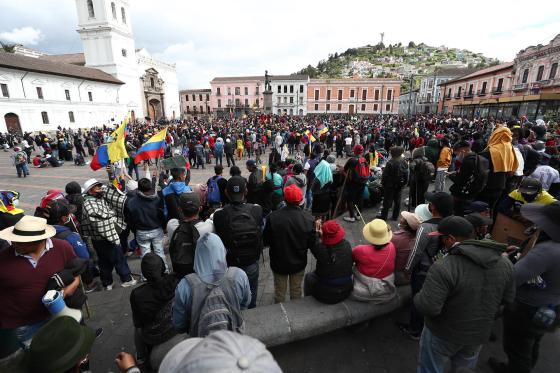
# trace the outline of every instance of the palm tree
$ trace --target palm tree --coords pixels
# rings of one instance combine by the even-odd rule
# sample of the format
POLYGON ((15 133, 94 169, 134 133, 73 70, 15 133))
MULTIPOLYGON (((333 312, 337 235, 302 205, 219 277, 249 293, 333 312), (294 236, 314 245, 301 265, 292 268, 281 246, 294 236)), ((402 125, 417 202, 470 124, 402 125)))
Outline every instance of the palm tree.
POLYGON ((15 53, 16 44, 9 44, 1 42, 0 43, 0 51, 8 53, 15 53))

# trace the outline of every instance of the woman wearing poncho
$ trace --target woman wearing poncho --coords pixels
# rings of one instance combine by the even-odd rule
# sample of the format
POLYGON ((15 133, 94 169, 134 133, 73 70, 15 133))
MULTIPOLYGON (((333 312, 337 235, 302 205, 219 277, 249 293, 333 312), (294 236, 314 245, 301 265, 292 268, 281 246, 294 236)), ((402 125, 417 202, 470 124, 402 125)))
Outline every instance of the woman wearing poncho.
POLYGON ((330 186, 333 181, 333 174, 330 166, 328 162, 323 160, 315 167, 314 171, 315 177, 311 186, 312 196, 313 194, 312 203, 312 215, 318 218, 321 217, 325 217, 329 214, 330 208, 330 186))
POLYGON ((512 134, 509 128, 505 127, 498 127, 490 136, 486 149, 479 154, 489 160, 489 171, 487 184, 477 198, 477 200, 484 201, 493 209, 495 204, 498 200, 506 187, 507 178, 517 169, 518 163, 512 144, 512 134))

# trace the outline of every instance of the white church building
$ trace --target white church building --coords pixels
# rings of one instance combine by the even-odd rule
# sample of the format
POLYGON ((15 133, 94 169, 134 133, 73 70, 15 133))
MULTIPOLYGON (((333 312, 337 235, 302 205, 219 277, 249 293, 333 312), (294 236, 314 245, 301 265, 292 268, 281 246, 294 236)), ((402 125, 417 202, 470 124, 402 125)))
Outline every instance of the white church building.
POLYGON ((175 65, 156 60, 144 49, 136 49, 129 12, 130 0, 76 0, 79 33, 83 44, 83 53, 51 55, 17 46, 14 53, 0 52, 0 132, 52 131, 58 127, 69 128, 80 128, 118 123, 130 112, 133 118, 143 120, 146 116, 152 120, 180 118, 180 109, 175 65))

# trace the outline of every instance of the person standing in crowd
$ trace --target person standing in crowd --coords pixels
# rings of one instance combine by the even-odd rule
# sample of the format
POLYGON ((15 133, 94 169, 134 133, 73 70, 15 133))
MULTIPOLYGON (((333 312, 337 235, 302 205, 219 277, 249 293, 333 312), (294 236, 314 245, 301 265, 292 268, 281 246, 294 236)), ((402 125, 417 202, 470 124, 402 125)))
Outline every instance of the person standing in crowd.
POLYGON ((259 266, 258 261, 262 253, 263 246, 262 235, 262 229, 263 219, 261 206, 245 202, 247 191, 247 182, 241 176, 234 176, 227 181, 226 194, 230 203, 214 213, 213 221, 216 233, 223 242, 227 252, 227 265, 239 268, 245 272, 248 278, 251 294, 249 308, 256 307, 259 273, 259 266))
POLYGON ((394 275, 396 251, 392 241, 391 243, 392 234, 390 226, 384 221, 380 219, 374 219, 363 227, 363 236, 368 244, 358 245, 352 249, 352 255, 355 265, 353 272, 354 276, 354 281, 352 297, 360 301, 372 301, 375 303, 384 303, 389 301, 396 296, 396 289, 394 283, 394 275))
MULTIPOLYGON (((412 296, 416 295, 422 288, 428 271, 441 249, 440 241, 438 237, 429 236, 429 233, 437 230, 437 226, 442 219, 453 214, 453 198, 450 194, 443 192, 432 192, 425 195, 428 202, 428 208, 432 218, 422 222, 417 232, 415 242, 404 268, 405 272, 410 274, 410 279, 412 296)), ((410 312, 410 320, 409 324, 398 324, 402 331, 410 338, 414 340, 419 340, 423 327, 424 323, 422 315, 418 310, 413 303, 410 312)))
POLYGON ((410 199, 409 206, 414 207, 425 202, 425 195, 428 190, 430 183, 435 172, 434 166, 424 155, 425 148, 423 147, 412 150, 412 160, 409 167, 410 169, 409 185, 410 189, 409 193, 410 199))
MULTIPOLYGON (((307 191, 307 179, 303 171, 303 167, 301 163, 296 163, 292 168, 292 175, 286 177, 285 187, 294 184, 298 186, 302 192, 302 195, 305 196, 307 191)), ((305 197, 304 198, 302 202, 302 206, 306 205, 305 204, 305 197)))
POLYGON ((346 176, 345 187, 343 191, 348 211, 349 216, 344 218, 345 221, 350 222, 356 222, 356 206, 361 211, 363 199, 363 191, 370 174, 368 162, 362 156, 364 148, 358 144, 354 148, 354 156, 349 159, 344 166, 344 171, 346 176))
POLYGON ((65 197, 69 204, 75 207, 75 216, 78 220, 81 226, 82 213, 84 198, 81 189, 82 189, 78 182, 73 181, 65 185, 65 191, 66 195, 65 197))
POLYGON ((18 178, 30 176, 29 171, 27 164, 28 164, 28 156, 21 148, 16 146, 12 155, 13 161, 14 166, 15 166, 18 178))
POLYGON ((540 349, 540 342, 545 333, 556 331, 560 323, 560 203, 556 202, 548 205, 544 205, 536 203, 524 204, 521 208, 522 216, 535 224, 541 231, 537 244, 515 263, 514 269, 515 285, 517 289, 514 302, 505 308, 504 312, 503 347, 508 358, 508 362, 500 362, 494 358, 490 359, 489 363, 495 373, 528 373, 532 371, 538 361, 540 349))
POLYGON ((297 185, 293 184, 285 188, 284 193, 286 206, 267 215, 263 236, 265 245, 270 246, 269 252, 271 269, 273 273, 275 294, 274 299, 276 304, 284 301, 289 282, 290 300, 301 298, 302 294, 301 286, 307 261, 307 251, 315 246, 315 229, 313 217, 307 212, 302 210, 299 206, 304 197, 297 185))
POLYGON ((171 173, 172 179, 169 184, 162 189, 162 194, 164 198, 164 211, 167 222, 172 219, 182 220, 183 218, 182 212, 179 206, 179 198, 181 194, 193 191, 187 184, 187 171, 183 168, 172 168, 171 173))
POLYGON ((199 169, 200 165, 204 170, 205 168, 205 154, 206 152, 204 146, 200 141, 198 141, 194 148, 194 150, 196 157, 196 169, 199 169))
POLYGON ((111 209, 104 198, 105 192, 102 184, 95 179, 90 179, 85 182, 83 187, 85 195, 82 220, 82 230, 84 237, 88 237, 92 241, 93 247, 98 255, 101 281, 106 290, 112 290, 113 286, 112 270, 115 269, 121 280, 121 286, 126 287, 134 286, 137 282, 132 276, 122 249, 118 231, 117 230, 117 221, 116 212, 111 209))
MULTIPOLYGON (((198 240, 195 251, 194 272, 184 277, 177 286, 172 311, 172 318, 173 324, 177 331, 181 333, 187 332, 190 337, 205 337, 213 330, 208 321, 212 320, 212 316, 203 313, 203 311, 211 311, 208 307, 204 307, 208 294, 215 294, 215 301, 221 302, 220 306, 226 307, 232 318, 227 321, 227 325, 220 325, 220 329, 226 329, 238 332, 243 332, 243 320, 240 311, 247 308, 251 301, 251 293, 247 276, 244 271, 236 267, 226 265, 226 250, 218 235, 211 233, 206 233, 198 240), (219 295, 214 291, 218 287, 223 295, 219 295)), ((216 318, 222 321, 221 314, 217 314, 216 318)))
POLYGON ((512 135, 510 130, 506 127, 498 127, 492 133, 488 141, 488 145, 486 149, 479 154, 489 161, 489 170, 488 179, 485 188, 479 194, 477 199, 487 203, 492 211, 496 209, 496 204, 506 187, 507 178, 510 173, 517 171, 518 162, 512 144, 512 135))
POLYGON ((408 184, 409 172, 408 165, 405 158, 403 156, 404 148, 397 146, 390 149, 391 156, 391 160, 388 161, 383 171, 382 177, 383 195, 383 206, 380 214, 378 218, 383 220, 387 220, 389 210, 392 205, 392 220, 397 220, 399 216, 402 196, 402 189, 408 184))
POLYGON ((311 214, 317 219, 325 219, 329 214, 331 210, 330 206, 331 202, 331 189, 333 186, 333 173, 329 163, 325 160, 321 160, 314 170, 314 175, 313 184, 310 186, 312 198, 311 214))
POLYGON ((487 159, 471 151, 468 141, 459 141, 455 146, 455 153, 457 160, 462 163, 458 171, 454 171, 449 177, 453 183, 449 190, 454 199, 454 214, 463 217, 466 206, 477 197, 478 193, 483 189, 488 177, 489 167, 487 159))
POLYGON ((234 151, 234 146, 230 138, 228 137, 224 146, 224 152, 226 156, 226 159, 228 167, 235 166, 234 151))
POLYGON ((172 313, 172 306, 175 294, 175 289, 179 281, 175 274, 165 274, 166 267, 162 258, 155 253, 149 252, 143 256, 141 263, 142 276, 146 279, 146 283, 132 290, 130 297, 130 303, 134 328, 134 336, 137 364, 150 366, 150 353, 153 347, 163 343, 174 337, 177 333, 172 323, 171 317, 172 313))
MULTIPOLYGON (((50 314, 41 301, 46 291, 47 283, 52 276, 65 268, 76 255, 68 242, 54 238, 57 232, 55 228, 47 224, 46 219, 24 215, 14 226, 3 229, 0 233, 0 239, 8 241, 12 244, 5 249, 0 251, 0 290, 4 298, 0 310, 0 329, 12 330, 21 345, 28 346, 36 332, 48 321, 50 314)), ((73 282, 64 288, 64 297, 69 297, 75 292, 79 284, 79 277, 75 277, 73 282)))
POLYGON ((316 221, 316 229, 321 241, 317 241, 311 251, 317 261, 315 271, 306 274, 304 280, 304 296, 311 295, 321 302, 328 304, 334 304, 340 302, 348 297, 351 293, 353 288, 352 273, 353 262, 352 255, 352 249, 349 242, 345 238, 345 230, 334 220, 328 220, 323 223, 316 221))
POLYGON ((436 176, 435 180, 434 189, 437 193, 445 190, 445 179, 450 166, 451 166, 452 156, 452 150, 450 147, 449 141, 447 138, 443 138, 440 143, 441 143, 441 148, 438 159, 436 165, 436 176))
POLYGON ((247 160, 246 165, 249 175, 247 185, 247 203, 258 204, 261 202, 262 186, 262 176, 260 171, 257 166, 256 162, 253 160, 247 160))
POLYGON ((220 136, 216 141, 214 145, 214 154, 216 161, 216 165, 218 165, 222 166, 224 148, 224 144, 223 140, 220 136))
POLYGON ((418 373, 444 373, 449 360, 454 371, 461 367, 475 370, 482 345, 489 340, 493 324, 501 306, 512 302, 515 294, 512 263, 502 255, 507 245, 488 240, 474 240, 474 228, 465 218, 457 216, 443 218, 438 224, 438 230, 431 232, 430 236, 441 237, 442 246, 449 254, 435 262, 431 267, 421 290, 413 299, 415 306, 426 318, 420 342, 419 365, 418 373))
POLYGON ((154 253, 160 256, 165 265, 165 270, 168 271, 168 268, 163 248, 163 243, 164 233, 162 227, 164 217, 163 210, 163 203, 153 188, 151 181, 146 178, 143 178, 138 181, 138 192, 128 202, 125 209, 125 215, 129 224, 130 230, 134 233, 136 240, 141 252, 141 258, 153 249, 154 253))
POLYGON ((227 200, 225 192, 226 191, 227 181, 226 179, 222 177, 223 169, 222 165, 216 165, 214 168, 215 175, 208 179, 206 184, 208 188, 207 200, 209 208, 215 209, 219 208, 223 206, 227 200))

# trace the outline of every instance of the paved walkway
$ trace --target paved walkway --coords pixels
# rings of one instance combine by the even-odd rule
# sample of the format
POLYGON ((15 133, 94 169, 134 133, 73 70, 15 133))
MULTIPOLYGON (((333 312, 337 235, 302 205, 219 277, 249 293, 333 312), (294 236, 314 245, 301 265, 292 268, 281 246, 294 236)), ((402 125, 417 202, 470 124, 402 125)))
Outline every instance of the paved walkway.
MULTIPOLYGON (((403 337, 394 326, 394 321, 399 318, 405 320, 407 315, 405 309, 372 321, 368 327, 358 330, 341 330, 324 335, 272 349, 273 353, 285 372, 411 372, 415 370, 417 350, 417 344, 403 337)), ((103 291, 89 294, 89 303, 92 313, 87 323, 93 327, 103 327, 105 333, 95 342, 91 357, 91 368, 93 372, 115 372, 114 357, 120 351, 134 352, 132 320, 129 299, 131 288, 122 288, 118 286, 119 280, 115 278, 115 288, 111 291, 103 291)), ((0 152, 0 189, 18 190, 21 194, 21 206, 25 209, 27 214, 33 214, 35 207, 47 190, 56 188, 63 189, 69 181, 77 181, 81 184, 92 176, 106 181, 106 173, 102 170, 94 172, 87 166, 78 168, 71 163, 60 168, 30 169, 31 177, 18 179, 14 167, 10 165, 9 153, 0 152)), ((555 353, 560 347, 560 333, 546 336, 542 344, 541 358, 535 372, 548 373, 556 373, 560 364, 560 356, 555 353)), ((273 304, 273 286, 267 250, 265 250, 264 261, 260 261, 261 268, 259 286, 258 305, 273 304)), ((361 222, 347 223, 339 219, 346 231, 347 239, 354 245, 363 243, 361 222)), ((208 167, 204 170, 193 170, 191 174, 192 183, 203 183, 213 174, 213 167, 208 167)), ((487 345, 483 351, 481 362, 486 361, 488 356, 494 355, 504 357, 499 341, 487 345)), ((133 273, 140 274, 140 260, 134 257, 127 259, 133 273)), ((366 221, 373 219, 377 213, 377 208, 364 211, 366 221)), ((310 254, 306 271, 313 271, 315 264, 314 260, 310 254)), ((480 371, 489 372, 485 363, 480 363, 480 371)), ((245 176, 244 161, 240 165, 245 176)), ((391 222, 393 229, 397 229, 395 222, 391 222)))

